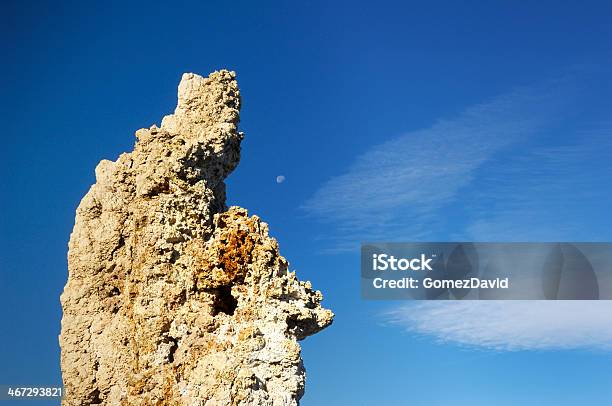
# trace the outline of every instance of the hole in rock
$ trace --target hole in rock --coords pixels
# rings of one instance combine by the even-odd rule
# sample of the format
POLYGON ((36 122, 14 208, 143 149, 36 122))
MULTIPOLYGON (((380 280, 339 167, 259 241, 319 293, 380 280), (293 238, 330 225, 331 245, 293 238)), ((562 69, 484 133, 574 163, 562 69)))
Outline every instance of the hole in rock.
POLYGON ((89 395, 89 400, 90 404, 94 405, 103 403, 100 397, 100 393, 99 389, 95 388, 89 395))
POLYGON ((224 286, 216 289, 216 294, 214 302, 213 315, 218 315, 216 314, 223 313, 229 315, 233 315, 238 303, 237 299, 232 296, 230 286, 224 286))

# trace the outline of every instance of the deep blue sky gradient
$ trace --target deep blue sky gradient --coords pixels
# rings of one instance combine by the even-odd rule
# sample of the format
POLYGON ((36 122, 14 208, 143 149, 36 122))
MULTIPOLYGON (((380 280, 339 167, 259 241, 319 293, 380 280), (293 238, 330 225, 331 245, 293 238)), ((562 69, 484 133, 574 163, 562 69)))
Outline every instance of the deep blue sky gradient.
MULTIPOLYGON (((7 2, 1 6, 0 112, 2 119, 0 213, 0 384, 61 383, 58 340, 61 312, 59 297, 67 277, 66 252, 76 206, 94 180, 94 168, 101 159, 113 159, 132 148, 134 130, 157 123, 175 108, 177 84, 183 71, 206 74, 221 67, 236 70, 243 98, 242 129, 246 134, 241 164, 228 180, 228 203, 242 205, 268 222, 292 268, 326 294, 324 304, 338 313, 333 327, 303 342, 308 379, 303 405, 455 404, 478 405, 609 404, 612 393, 611 355, 585 351, 496 353, 437 343, 384 324, 378 315, 390 304, 364 302, 359 298, 358 252, 326 253, 328 228, 299 209, 327 179, 345 171, 356 156, 389 139, 430 125, 513 89, 579 73, 580 99, 589 100, 581 117, 597 122, 610 122, 612 35, 612 5, 609 1, 473 2, 238 2, 7 2), (288 178, 283 184, 274 183, 280 173, 288 178)), ((608 228, 593 231, 598 239, 612 239, 608 228)), ((441 239, 452 239, 453 225, 441 239)), ((611 199, 594 205, 610 207, 611 199)))

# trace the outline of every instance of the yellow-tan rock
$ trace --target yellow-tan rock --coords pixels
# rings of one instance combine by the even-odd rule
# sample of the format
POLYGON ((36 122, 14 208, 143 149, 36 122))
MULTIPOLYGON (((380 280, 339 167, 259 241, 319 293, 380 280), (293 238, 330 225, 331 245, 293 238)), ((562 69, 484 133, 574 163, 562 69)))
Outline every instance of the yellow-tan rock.
POLYGON ((323 295, 288 271, 288 263, 280 254, 277 242, 268 235, 268 225, 238 206, 226 208, 224 180, 239 162, 242 133, 238 131, 240 96, 234 72, 218 71, 206 78, 186 73, 180 82, 175 113, 164 118, 160 127, 138 130, 134 151, 122 154, 115 163, 104 159, 96 168, 96 181, 78 207, 68 253, 69 277, 61 298, 63 313, 60 339, 62 372, 66 393, 63 405, 297 405, 304 390, 305 375, 298 341, 332 324, 333 313, 319 306, 323 295))

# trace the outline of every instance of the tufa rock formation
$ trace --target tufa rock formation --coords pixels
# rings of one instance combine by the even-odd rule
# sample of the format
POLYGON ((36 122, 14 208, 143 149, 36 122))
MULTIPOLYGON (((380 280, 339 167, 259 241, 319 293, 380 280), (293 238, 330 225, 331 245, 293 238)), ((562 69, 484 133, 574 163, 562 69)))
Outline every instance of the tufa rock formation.
POLYGON ((245 209, 225 206, 225 178, 238 165, 242 135, 238 130, 240 98, 234 72, 219 71, 206 78, 193 74, 184 74, 178 89, 178 105, 174 114, 164 118, 161 126, 138 130, 134 152, 122 154, 115 163, 104 159, 96 168, 96 181, 79 205, 69 245, 69 277, 62 296, 61 366, 66 393, 63 405, 296 405, 304 391, 305 376, 298 341, 332 324, 333 313, 319 306, 323 295, 288 271, 288 262, 280 255, 277 241, 268 236, 268 226, 255 216, 249 217, 245 209))

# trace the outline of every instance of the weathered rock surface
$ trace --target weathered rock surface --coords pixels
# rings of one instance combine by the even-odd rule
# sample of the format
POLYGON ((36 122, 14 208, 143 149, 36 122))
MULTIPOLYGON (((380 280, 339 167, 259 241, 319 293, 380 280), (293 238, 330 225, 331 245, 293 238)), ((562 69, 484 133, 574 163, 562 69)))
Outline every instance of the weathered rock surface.
POLYGON ((164 118, 160 127, 138 130, 134 151, 122 154, 115 162, 104 160, 96 167, 96 181, 79 205, 69 245, 69 278, 62 295, 61 366, 67 396, 63 405, 296 405, 303 393, 305 376, 298 341, 330 325, 334 314, 320 306, 322 294, 289 272, 287 261, 280 255, 277 241, 268 236, 268 225, 239 207, 226 208, 224 178, 238 165, 242 135, 238 130, 240 98, 234 72, 219 71, 206 78, 186 73, 180 82, 176 112, 164 118))

